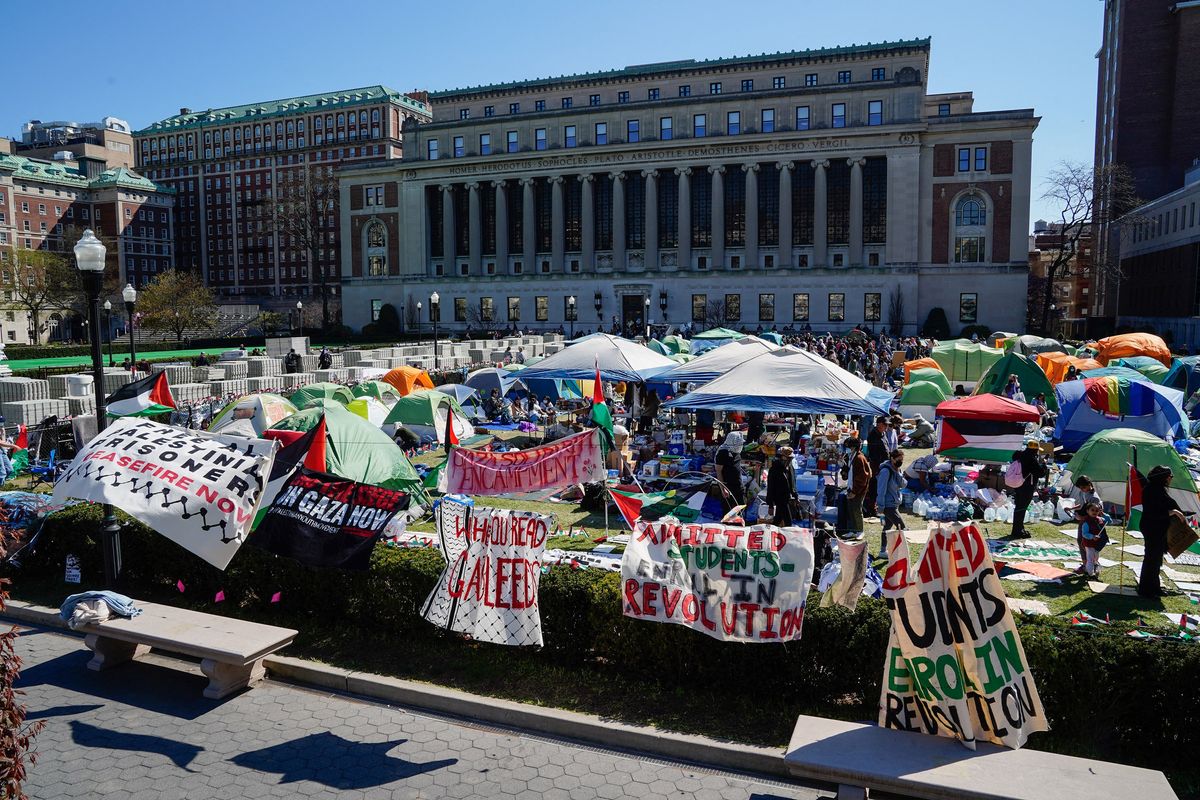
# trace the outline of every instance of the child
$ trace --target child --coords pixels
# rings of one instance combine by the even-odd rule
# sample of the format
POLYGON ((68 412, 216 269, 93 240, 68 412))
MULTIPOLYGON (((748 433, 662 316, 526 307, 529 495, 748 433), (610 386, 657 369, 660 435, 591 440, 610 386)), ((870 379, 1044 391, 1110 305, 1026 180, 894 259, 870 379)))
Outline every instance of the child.
POLYGON ((1106 521, 1101 504, 1091 500, 1083 508, 1078 530, 1078 542, 1084 555, 1085 560, 1083 566, 1075 572, 1098 578, 1099 572, 1099 555, 1101 550, 1108 542, 1108 536, 1105 529, 1106 521))

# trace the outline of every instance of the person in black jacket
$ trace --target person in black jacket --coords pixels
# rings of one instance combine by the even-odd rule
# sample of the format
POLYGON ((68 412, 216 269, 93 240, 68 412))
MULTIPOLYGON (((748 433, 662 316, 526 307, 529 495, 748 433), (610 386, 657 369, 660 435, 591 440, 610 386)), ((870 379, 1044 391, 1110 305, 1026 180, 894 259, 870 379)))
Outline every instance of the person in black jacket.
POLYGON ((725 486, 732 497, 732 505, 741 505, 745 503, 741 471, 741 456, 744 443, 744 435, 738 431, 732 431, 727 436, 724 443, 719 447, 714 459, 718 470, 718 478, 725 486))
POLYGON ((1163 595, 1160 583, 1160 572, 1167 545, 1167 532, 1172 516, 1182 522, 1187 522, 1176 501, 1168 493, 1174 474, 1167 466, 1159 465, 1150 470, 1142 497, 1141 532, 1144 538, 1145 552, 1137 592, 1142 597, 1157 598, 1163 595))
POLYGON ((794 449, 789 446, 781 446, 768 468, 766 500, 774 512, 774 525, 781 527, 793 526, 795 520, 792 511, 796 488, 796 481, 793 460, 794 449))
MULTIPOLYGON (((876 417, 874 426, 867 435, 867 457, 874 475, 878 476, 881 465, 889 458, 889 452, 885 442, 884 435, 888 431, 889 423, 887 417, 876 417)), ((864 500, 864 512, 866 516, 872 517, 877 516, 877 487, 873 481, 864 500)))
POLYGON ((1024 482, 1013 491, 1015 509, 1010 538, 1029 538, 1030 534, 1024 527, 1025 516, 1034 494, 1037 482, 1048 475, 1048 470, 1039 455, 1038 443, 1034 438, 1026 441, 1026 449, 1013 452, 1013 460, 1020 463, 1024 482))

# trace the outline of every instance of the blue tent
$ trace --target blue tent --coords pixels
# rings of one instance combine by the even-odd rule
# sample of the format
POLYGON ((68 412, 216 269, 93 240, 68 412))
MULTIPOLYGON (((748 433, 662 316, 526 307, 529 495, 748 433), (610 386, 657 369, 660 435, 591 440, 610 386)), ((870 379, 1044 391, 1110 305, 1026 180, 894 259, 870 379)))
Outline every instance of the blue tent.
POLYGON ((565 399, 570 400, 583 399, 576 381, 567 379, 545 378, 523 379, 530 393, 540 399, 548 396, 554 402, 565 399))
POLYGON ((1200 356, 1176 357, 1171 368, 1161 385, 1182 391, 1189 397, 1195 393, 1200 387, 1200 356))
POLYGON ((1182 407, 1183 394, 1179 391, 1162 387, 1139 375, 1137 380, 1114 376, 1061 382, 1055 389, 1060 408, 1053 436, 1067 452, 1076 452, 1094 433, 1115 428, 1130 428, 1146 432, 1160 438, 1172 439, 1186 437, 1188 429, 1182 407))
POLYGON ((758 335, 759 338, 781 346, 783 345, 783 338, 781 334, 771 331, 773 332, 766 332, 758 335))
POLYGON ((525 390, 526 386, 518 373, 514 373, 498 368, 486 368, 470 373, 465 381, 465 385, 476 390, 481 398, 487 397, 496 388, 501 396, 506 396, 511 392, 520 392, 525 390))
POLYGON ((1148 381, 1145 375, 1129 367, 1119 366, 1108 366, 1100 368, 1089 370, 1080 373, 1081 378, 1117 377, 1133 381, 1148 381))
POLYGON ((473 419, 482 419, 481 399, 477 390, 473 387, 460 384, 444 384, 436 387, 436 391, 449 395, 455 399, 463 410, 473 419))

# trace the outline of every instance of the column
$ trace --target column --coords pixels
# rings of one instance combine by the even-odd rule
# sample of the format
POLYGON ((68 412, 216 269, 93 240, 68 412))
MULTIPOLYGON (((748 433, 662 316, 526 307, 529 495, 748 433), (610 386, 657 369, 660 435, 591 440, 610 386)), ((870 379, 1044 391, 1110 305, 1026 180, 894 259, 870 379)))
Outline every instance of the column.
POLYGON ((563 176, 555 176, 550 179, 552 190, 552 216, 551 220, 552 230, 552 264, 551 268, 554 272, 561 273, 566 271, 564 261, 565 239, 563 176))
POLYGON ((691 269, 692 227, 691 216, 690 179, 693 170, 689 167, 684 167, 673 170, 678 177, 678 245, 677 268, 682 269, 691 269))
POLYGON ((441 186, 442 194, 442 216, 444 273, 448 276, 456 275, 458 270, 456 260, 456 233, 454 196, 453 185, 446 184, 441 186))
POLYGON ((827 249, 827 181, 826 170, 829 165, 829 160, 815 160, 811 163, 815 171, 814 180, 814 191, 813 242, 814 254, 812 267, 826 267, 828 262, 827 249))
POLYGON ((482 275, 481 256, 482 244, 480 186, 479 182, 472 182, 468 184, 469 193, 468 220, 470 275, 482 275))
POLYGON ((581 212, 582 220, 581 241, 582 251, 581 258, 583 271, 595 271, 595 236, 594 195, 594 177, 591 173, 577 176, 581 183, 581 212))
POLYGON ((614 270, 624 270, 626 266, 626 257, 625 252, 626 244, 624 172, 616 172, 609 174, 613 181, 612 196, 612 258, 614 270))
POLYGON ((792 178, 792 171, 794 167, 794 161, 780 162, 776 165, 779 170, 779 193, 778 204, 779 222, 778 226, 779 234, 779 247, 777 259, 777 264, 782 267, 789 268, 793 266, 794 262, 792 241, 793 237, 792 178))
POLYGON ((645 218, 644 231, 645 235, 644 268, 649 269, 657 269, 659 265, 658 248, 658 212, 657 189, 657 170, 649 169, 642 172, 645 182, 645 218))
POLYGON ((850 247, 849 264, 853 267, 863 266, 863 181, 862 168, 865 163, 865 158, 851 158, 846 160, 851 168, 849 223, 849 243, 850 247))
POLYGON ((525 274, 531 274, 535 272, 537 232, 536 227, 536 219, 534 211, 534 178, 525 178, 520 180, 523 188, 522 214, 523 218, 523 236, 522 247, 523 269, 525 274))
POLYGON ((711 253, 711 263, 713 269, 723 269, 725 264, 724 193, 723 184, 724 166, 717 165, 708 167, 711 177, 711 234, 712 238, 711 253))
POLYGON ((509 240, 508 236, 509 228, 506 180, 494 181, 495 197, 495 251, 497 266, 497 274, 503 275, 509 273, 509 240))
POLYGON ((745 239, 743 265, 747 268, 757 268, 759 264, 758 252, 759 240, 759 218, 758 173, 760 169, 760 165, 756 163, 741 166, 746 173, 745 184, 745 239))

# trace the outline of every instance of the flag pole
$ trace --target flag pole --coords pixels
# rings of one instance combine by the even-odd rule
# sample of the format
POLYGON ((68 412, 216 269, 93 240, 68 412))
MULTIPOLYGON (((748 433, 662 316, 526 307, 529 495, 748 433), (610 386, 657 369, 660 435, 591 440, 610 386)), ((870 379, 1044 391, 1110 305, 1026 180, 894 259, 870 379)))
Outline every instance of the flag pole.
POLYGON ((1126 506, 1122 530, 1119 563, 1119 593, 1124 596, 1124 581, 1126 534, 1132 511, 1132 487, 1129 483, 1137 479, 1137 461, 1136 446, 1131 445, 1132 465, 1131 473, 1127 477, 1126 506))

